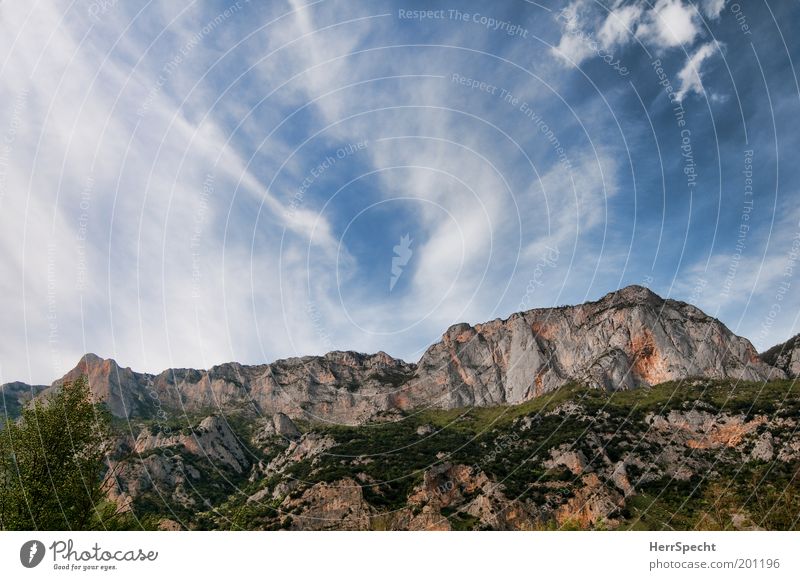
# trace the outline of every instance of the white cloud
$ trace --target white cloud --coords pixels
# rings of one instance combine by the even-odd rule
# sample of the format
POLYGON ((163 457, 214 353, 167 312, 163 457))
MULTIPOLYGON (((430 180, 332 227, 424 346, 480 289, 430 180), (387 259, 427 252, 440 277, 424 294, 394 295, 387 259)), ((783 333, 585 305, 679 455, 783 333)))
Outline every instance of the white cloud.
POLYGON ((623 45, 633 38, 637 25, 641 18, 643 13, 643 8, 639 5, 633 4, 614 9, 608 15, 601 26, 598 32, 598 38, 607 49, 618 45, 623 45))
POLYGON ((714 19, 718 19, 721 13, 724 8, 726 0, 701 0, 701 8, 704 14, 710 18, 714 19))
POLYGON ((557 13, 557 19, 561 26, 563 33, 558 45, 552 48, 553 55, 567 64, 578 66, 591 55, 592 51, 584 35, 583 30, 586 24, 581 14, 587 9, 587 0, 575 0, 557 13))
POLYGON ((700 70, 704 61, 713 55, 717 50, 716 45, 710 42, 699 47, 687 60, 684 66, 678 74, 680 85, 676 96, 678 100, 682 100, 689 94, 693 92, 699 95, 705 94, 700 70))
MULTIPOLYGON (((701 20, 695 7, 680 0, 659 0, 653 5, 641 2, 626 3, 618 1, 604 17, 598 10, 593 18, 590 6, 583 0, 575 0, 557 16, 562 28, 562 35, 557 46, 552 51, 560 61, 578 66, 593 55, 598 44, 608 51, 622 48, 635 36, 660 51, 681 47, 690 54, 678 76, 680 85, 677 95, 681 100, 693 92, 700 94, 702 90, 702 65, 715 51, 715 45, 710 42, 693 49, 701 33, 701 20)), ((718 18, 725 4, 724 0, 703 0, 700 6, 704 14, 712 19, 718 18)), ((717 103, 726 100, 725 95, 715 93, 711 96, 717 103)))
MULTIPOLYGON (((628 3, 618 2, 608 11, 602 11, 584 0, 575 0, 557 14, 556 18, 561 27, 562 33, 558 45, 551 50, 557 58, 567 64, 579 65, 594 54, 599 53, 598 46, 609 52, 620 48, 636 38, 660 50, 691 46, 701 33, 700 19, 693 5, 685 3, 681 0, 659 0, 653 5, 647 2, 639 1, 628 3)), ((720 7, 710 1, 705 9, 707 14, 714 14, 720 7)))
MULTIPOLYGON (((793 287, 797 277, 797 241, 800 237, 800 209, 794 204, 784 202, 778 207, 774 224, 769 233, 754 229, 749 230, 741 252, 737 253, 733 238, 709 259, 703 257, 676 274, 674 298, 686 299, 693 295, 699 308, 723 321, 736 333, 749 339, 760 352, 800 332, 800 293, 786 291, 788 285, 793 287)), ((796 192, 787 194, 786 200, 790 199, 796 192)))
POLYGON ((575 34, 565 33, 561 38, 559 43, 553 50, 554 54, 568 64, 576 66, 580 65, 583 61, 590 57, 593 53, 586 40, 575 34))
POLYGON ((660 48, 672 48, 684 45, 690 45, 700 33, 700 27, 696 17, 696 13, 693 7, 685 4, 680 0, 658 0, 652 9, 648 12, 646 20, 642 22, 637 31, 638 36, 660 48))
MULTIPOLYGON (((216 120, 225 117, 225 102, 200 121, 218 90, 202 78, 218 54, 213 37, 245 16, 244 8, 211 32, 167 72, 162 68, 216 12, 191 13, 167 27, 174 14, 162 14, 158 7, 146 14, 154 36, 164 27, 162 42, 152 45, 147 35, 128 33, 121 41, 122 54, 110 50, 115 34, 131 23, 121 2, 95 19, 78 5, 63 19, 65 7, 49 1, 35 5, 3 4, 0 37, 16 41, 2 44, 6 64, 0 72, 0 99, 21 105, 0 111, 0 132, 14 122, 14 138, 3 180, 0 273, 5 298, 0 314, 0 324, 5 330, 0 340, 0 380, 48 382, 72 367, 87 349, 140 369, 153 371, 172 366, 207 366, 232 359, 263 360, 262 352, 285 352, 286 336, 279 326, 256 341, 253 327, 281 318, 280 294, 273 275, 278 269, 276 249, 283 228, 288 227, 287 246, 312 243, 324 249, 336 248, 330 225, 306 205, 287 218, 288 199, 279 199, 251 172, 255 166, 242 155, 216 120), (245 228, 257 228, 270 240, 253 250, 245 228), (213 175, 213 192, 203 201, 200 196, 207 175, 213 175), (198 81, 189 101, 193 115, 178 104, 198 81), (225 226, 229 209, 246 216, 225 226), (251 306, 255 301, 262 307, 256 314, 251 306), (257 225, 255 213, 262 206, 257 225)), ((294 325, 312 327, 307 316, 289 317, 294 325)), ((290 278, 306 272, 304 263, 290 278)))
MULTIPOLYGON (((230 359, 252 362, 347 347, 370 352, 380 348, 412 359, 452 321, 492 319, 507 284, 518 296, 505 298, 516 307, 527 283, 526 258, 538 259, 543 240, 578 249, 581 264, 560 263, 572 282, 594 267, 594 236, 605 223, 605 196, 616 192, 616 166, 590 143, 573 137, 595 120, 588 134, 604 136, 608 115, 573 115, 538 81, 488 56, 454 48, 475 41, 475 27, 453 24, 436 39, 448 49, 396 48, 349 55, 371 45, 386 46, 391 18, 356 19, 374 14, 372 7, 330 2, 304 8, 251 37, 213 72, 207 66, 242 35, 235 25, 256 20, 243 8, 199 43, 156 91, 152 91, 164 65, 213 14, 198 8, 166 25, 180 11, 162 3, 111 52, 111 43, 132 20, 121 2, 98 23, 77 10, 62 22, 64 8, 53 2, 3 4, 0 37, 17 39, 0 74, 0 99, 12 105, 22 90, 29 89, 7 170, 0 237, 0 279, 6 299, 0 313, 0 380, 49 381, 72 366, 86 349, 141 370, 157 371, 170 366, 206 367, 230 359), (411 195, 421 200, 413 215, 414 256, 390 302, 357 286, 348 297, 338 295, 340 279, 360 274, 336 220, 369 195, 369 202, 411 195), (574 191, 551 143, 518 106, 451 82, 444 74, 457 71, 498 84, 537 108, 559 137, 573 165, 574 191), (293 194, 325 149, 368 139, 365 151, 325 173, 325 182, 287 217, 293 194), (348 192, 322 207, 350 169, 377 172, 365 191, 342 203, 348 192), (349 321, 343 305, 356 305, 358 317, 376 328, 397 328, 419 323, 414 330, 388 337, 367 333, 349 321), (85 244, 79 244, 83 191, 92 177, 85 244), (51 298, 58 318, 58 341, 48 343, 51 298), (291 112, 305 107, 304 113, 272 132, 291 112), (88 286, 76 289, 76 274, 84 268, 88 286), (200 196, 209 173, 214 183, 206 200, 200 196), (232 81, 251 64, 248 84, 232 81), (307 148, 297 145, 314 131, 321 132, 307 148), (537 171, 549 197, 546 211, 537 171), (56 262, 53 285, 48 260, 56 262), (160 42, 150 43, 165 28, 160 42)), ((0 132, 9 126, 14 106, 0 110, 0 132)), ((565 36, 565 51, 582 60, 581 47, 565 36)), ((633 24, 636 11, 617 8, 617 19, 633 24)), ((604 35, 623 43, 623 34, 610 24, 604 35)), ((508 50, 528 51, 529 43, 513 42, 508 50)), ((569 20, 577 31, 580 2, 569 20)), ((392 254, 386 247, 386 287, 392 254)), ((273 4, 259 10, 292 10, 273 4)))

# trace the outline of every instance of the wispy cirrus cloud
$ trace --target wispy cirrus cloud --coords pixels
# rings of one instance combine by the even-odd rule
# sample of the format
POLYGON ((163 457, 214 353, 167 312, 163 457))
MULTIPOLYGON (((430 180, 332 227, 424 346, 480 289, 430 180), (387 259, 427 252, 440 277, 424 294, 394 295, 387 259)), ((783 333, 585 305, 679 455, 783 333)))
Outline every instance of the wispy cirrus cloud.
MULTIPOLYGON (((96 351, 138 369, 155 371, 169 366, 205 367, 228 360, 257 362, 336 349, 382 350, 414 360, 451 323, 505 317, 521 305, 542 306, 594 298, 619 284, 657 277, 656 290, 670 287, 665 281, 706 256, 678 256, 685 235, 689 251, 706 246, 684 222, 714 221, 713 206, 700 196, 691 207, 674 185, 683 175, 670 151, 676 120, 655 118, 660 89, 652 75, 639 79, 635 72, 657 57, 669 62, 682 100, 709 93, 716 106, 730 106, 722 89, 703 93, 705 80, 719 70, 706 24, 724 23, 721 2, 615 2, 602 12, 594 2, 567 2, 563 13, 466 3, 460 10, 469 17, 417 20, 399 17, 402 1, 253 3, 233 1, 183 5, 155 2, 140 8, 119 2, 100 12, 87 3, 64 6, 51 2, 0 5, 0 98, 11 105, 0 111, 0 131, 8 146, 0 151, 1 257, 3 292, 0 380, 49 381, 72 366, 83 351, 96 351), (395 245, 408 234, 414 250, 390 292, 395 245), (585 75, 570 64, 590 65, 603 54, 622 60, 631 74, 623 76, 609 66, 585 75), (511 36, 471 18, 474 14, 521 27, 530 34, 511 36)), ((692 136, 698 158, 715 149, 711 135, 694 124, 692 136)), ((698 160, 703 178, 713 178, 711 162, 698 160)), ((736 304, 725 310, 727 318, 737 316, 736 304)))

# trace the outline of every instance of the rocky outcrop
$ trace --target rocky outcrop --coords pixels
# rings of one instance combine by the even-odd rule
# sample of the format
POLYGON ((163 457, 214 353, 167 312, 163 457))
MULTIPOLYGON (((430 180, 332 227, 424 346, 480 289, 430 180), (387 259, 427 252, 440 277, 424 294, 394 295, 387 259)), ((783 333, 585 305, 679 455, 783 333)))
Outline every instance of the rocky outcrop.
POLYGON ((208 416, 195 426, 175 432, 142 429, 135 439, 121 438, 112 453, 108 473, 104 484, 108 496, 124 510, 128 510, 134 500, 148 494, 154 495, 169 504, 173 503, 185 508, 196 508, 205 500, 197 494, 198 483, 205 478, 221 474, 242 475, 250 468, 250 460, 246 449, 225 419, 219 416, 208 416), (209 466, 205 472, 196 466, 201 464, 209 466))
POLYGON ((177 447, 181 450, 206 459, 215 465, 230 469, 237 473, 243 473, 250 465, 246 451, 228 424, 224 417, 216 416, 209 416, 201 421, 197 427, 189 429, 187 434, 183 432, 166 434, 159 432, 154 434, 146 429, 141 432, 135 441, 133 448, 134 453, 143 454, 152 450, 177 447))
POLYGON ((444 408, 517 404, 551 391, 573 381, 608 390, 629 389, 692 377, 725 378, 756 381, 783 378, 785 374, 762 361, 749 341, 735 335, 720 322, 687 303, 661 298, 646 288, 632 286, 609 294, 598 301, 576 306, 533 310, 479 325, 458 324, 450 328, 439 342, 428 349, 419 363, 414 378, 394 399, 402 408, 411 408, 425 405, 444 408))
POLYGON ((354 424, 363 422, 381 412, 390 410, 388 395, 411 375, 414 367, 382 353, 371 355, 337 351, 318 357, 308 357, 280 360, 268 365, 246 366, 234 363, 218 366, 203 372, 190 370, 168 371, 154 378, 153 389, 159 395, 166 406, 182 406, 189 409, 215 408, 219 409, 252 408, 265 415, 283 414, 289 417, 354 424))
POLYGON ((454 522, 473 519, 473 527, 490 529, 511 530, 533 529, 538 521, 538 514, 522 502, 506 497, 502 486, 491 480, 482 470, 465 465, 445 462, 432 467, 425 472, 423 482, 413 490, 408 499, 410 513, 406 524, 401 513, 396 524, 399 529, 422 530, 451 530, 454 522))
POLYGON ((800 376, 800 333, 784 343, 775 346, 761 354, 761 359, 766 363, 783 371, 791 378, 795 378, 800 376))
MULTIPOLYGON (((408 506, 401 509, 383 513, 365 500, 364 487, 372 487, 369 482, 360 482, 348 477, 332 483, 318 483, 309 487, 300 495, 285 497, 280 506, 280 512, 286 517, 282 527, 297 530, 365 530, 378 529, 424 531, 447 531, 466 521, 473 527, 488 529, 535 529, 539 521, 537 515, 521 502, 507 498, 500 487, 483 473, 468 466, 442 463, 425 471, 423 482, 414 488, 408 498, 408 506)), ((261 497, 250 497, 248 501, 262 500, 268 495, 260 491, 261 497)))
POLYGON ((556 520, 560 526, 571 526, 576 525, 581 528, 587 528, 593 525, 601 524, 608 525, 610 520, 623 504, 623 496, 612 487, 607 485, 595 474, 587 474, 581 478, 580 484, 573 497, 571 497, 556 510, 555 515, 556 520))
POLYGON ((192 492, 195 485, 202 477, 201 472, 178 454, 163 454, 156 453, 145 456, 133 457, 123 461, 112 463, 104 485, 108 497, 117 504, 121 511, 130 511, 135 501, 147 495, 155 495, 167 506, 178 506, 184 508, 196 508, 202 504, 192 492))
POLYGON ((253 437, 253 442, 258 445, 264 445, 270 442, 271 438, 278 437, 288 440, 296 440, 301 437, 301 433, 295 424, 289 417, 282 413, 278 413, 272 417, 262 421, 258 429, 253 437))
POLYGON ((365 501, 361 485, 352 479, 346 478, 333 483, 318 483, 309 488, 298 499, 288 498, 281 504, 281 510, 289 515, 285 528, 298 530, 370 530, 370 520, 377 511, 365 501))
MULTIPOLYGON (((784 447, 784 461, 790 449, 798 449, 794 420, 782 418, 767 420, 762 414, 751 418, 741 415, 692 410, 673 410, 663 414, 648 414, 634 430, 616 428, 614 433, 589 434, 584 441, 554 446, 544 455, 550 458, 532 462, 545 470, 530 478, 527 491, 520 498, 507 493, 503 484, 477 466, 440 461, 425 470, 421 482, 411 489, 402 508, 388 510, 377 507, 369 497, 381 499, 383 495, 374 479, 358 471, 361 461, 354 458, 349 468, 352 475, 336 481, 315 483, 293 480, 287 488, 285 480, 277 484, 273 494, 267 487, 248 499, 248 503, 281 499, 279 519, 283 519, 282 527, 297 530, 343 529, 371 529, 443 531, 458 529, 486 529, 503 530, 617 528, 624 519, 623 512, 629 498, 637 496, 643 486, 653 481, 694 481, 699 486, 715 469, 736 468, 744 463, 773 461, 775 448, 784 447), (611 461, 605 450, 616 439, 630 441, 623 459, 611 461), (734 451, 733 455, 720 455, 719 449, 734 451), (770 430, 783 434, 778 442, 770 430), (553 473, 559 468, 566 469, 565 473, 553 473), (759 435, 759 428, 767 429, 759 435)), ((498 448, 516 458, 529 442, 520 437, 504 439, 498 448)), ((304 453, 287 456, 271 473, 279 473, 310 456, 304 453)), ((560 406, 554 415, 572 417, 581 405, 560 406)), ((334 440, 328 440, 334 459, 337 455, 334 440)), ((517 421, 516 428, 525 429, 525 422, 517 421)), ((343 461, 337 469, 349 470, 343 461)))
POLYGON ((587 467, 587 459, 581 450, 572 451, 567 443, 557 448, 551 449, 551 459, 544 462, 544 466, 550 469, 562 466, 568 468, 573 475, 581 475, 587 467))
POLYGON ((688 412, 676 411, 671 411, 665 416, 659 415, 646 419, 656 431, 668 432, 679 438, 687 447, 695 449, 717 449, 738 446, 744 438, 756 431, 759 427, 767 422, 766 416, 760 415, 748 420, 742 415, 735 416, 714 414, 704 411, 694 409, 688 412))
POLYGON ((295 463, 309 459, 314 460, 329 449, 335 446, 335 442, 332 438, 314 433, 310 433, 303 436, 297 441, 292 441, 284 452, 272 459, 263 469, 264 474, 269 475, 282 472, 288 466, 295 463))
POLYGON ((800 503, 800 487, 796 475, 800 466, 799 396, 790 381, 745 384, 731 380, 691 380, 682 385, 671 384, 623 393, 573 387, 561 392, 558 401, 548 397, 521 406, 490 409, 431 410, 406 415, 400 421, 349 427, 305 423, 298 438, 290 419, 278 416, 258 417, 244 413, 230 417, 230 423, 214 415, 180 431, 145 428, 134 438, 122 438, 112 455, 119 458, 109 475, 109 496, 127 509, 141 509, 177 521, 186 529, 222 528, 316 530, 385 530, 654 529, 782 529, 796 524, 780 518, 781 511, 794 514, 800 503), (237 452, 238 437, 227 430, 232 425, 254 445, 237 452))
POLYGON ((34 398, 48 387, 41 385, 30 385, 20 382, 14 382, 0 385, 0 426, 7 417, 12 419, 19 416, 23 407, 29 403, 34 398))
POLYGON ((158 531, 179 531, 183 529, 181 525, 177 522, 171 519, 166 518, 159 521, 157 527, 158 531))

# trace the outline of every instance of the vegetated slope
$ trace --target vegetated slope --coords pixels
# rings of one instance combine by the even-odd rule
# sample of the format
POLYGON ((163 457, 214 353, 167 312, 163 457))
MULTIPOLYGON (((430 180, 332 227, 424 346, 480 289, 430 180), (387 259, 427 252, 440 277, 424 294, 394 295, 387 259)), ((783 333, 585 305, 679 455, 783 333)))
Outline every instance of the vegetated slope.
POLYGON ((132 446, 119 457, 124 475, 115 493, 136 513, 162 518, 164 527, 212 529, 698 529, 797 529, 800 510, 800 393, 795 382, 751 383, 699 380, 615 393, 574 385, 516 406, 438 410, 410 413, 398 421, 347 427, 292 422, 289 418, 206 418, 176 437, 158 437, 151 426, 143 429, 132 446))

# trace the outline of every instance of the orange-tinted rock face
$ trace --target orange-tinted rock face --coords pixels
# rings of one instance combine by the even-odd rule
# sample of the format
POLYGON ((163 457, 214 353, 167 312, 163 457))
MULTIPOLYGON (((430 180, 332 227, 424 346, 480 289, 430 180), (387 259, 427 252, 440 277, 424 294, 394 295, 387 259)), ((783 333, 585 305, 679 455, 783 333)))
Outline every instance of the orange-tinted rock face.
POLYGON ((668 381, 671 377, 667 371, 664 359, 655 342, 652 335, 649 331, 644 330, 641 334, 634 336, 631 341, 631 347, 632 356, 634 361, 633 368, 634 373, 646 383, 653 385, 668 381))
POLYGON ((656 417, 652 424, 655 430, 674 433, 690 448, 703 450, 739 446, 746 437, 756 432, 759 426, 764 425, 767 421, 766 417, 760 415, 748 421, 744 416, 732 416, 721 414, 714 414, 704 411, 693 410, 684 412, 678 411, 672 411, 665 417, 656 417))
POLYGON ((537 372, 536 377, 534 382, 535 388, 534 392, 535 396, 540 396, 543 391, 543 380, 544 372, 545 371, 541 370, 537 372))
POLYGON ((697 449, 710 449, 722 447, 735 447, 739 445, 746 436, 754 432, 758 426, 763 424, 767 421, 764 417, 760 417, 748 422, 740 423, 733 423, 716 426, 709 433, 704 433, 701 437, 687 441, 687 446, 697 449))
POLYGON ((574 497, 570 499, 556 511, 556 519, 561 526, 572 522, 582 528, 587 528, 596 522, 609 518, 622 504, 622 496, 615 490, 603 484, 595 474, 589 474, 582 477, 583 486, 576 493, 574 497))
POLYGON ((455 337, 455 340, 460 343, 464 343, 467 342, 474 337, 476 333, 475 332, 467 331, 468 332, 463 332, 459 334, 455 337))
POLYGON ((332 483, 319 483, 304 492, 300 498, 294 499, 287 497, 281 506, 282 511, 289 512, 296 510, 300 505, 304 508, 302 514, 292 517, 292 529, 319 530, 332 529, 341 530, 368 530, 371 526, 371 517, 375 514, 375 510, 364 500, 361 486, 354 479, 346 478, 332 483))
POLYGON ((391 406, 397 408, 401 410, 406 410, 410 408, 410 403, 409 398, 404 392, 400 392, 391 395, 391 406))
POLYGON ((753 358, 753 347, 748 341, 731 333, 723 324, 688 304, 662 299, 647 289, 633 286, 610 294, 598 301, 572 307, 534 310, 479 326, 480 332, 464 324, 454 325, 445 335, 442 342, 429 348, 418 365, 418 371, 408 386, 412 399, 419 405, 435 399, 447 407, 508 403, 516 404, 554 390, 572 381, 610 390, 628 389, 691 377, 728 378, 747 380, 765 380, 784 377, 783 372, 753 358))
POLYGON ((420 530, 450 530, 451 526, 448 518, 443 515, 443 510, 451 510, 459 505, 458 512, 474 517, 486 525, 498 529, 532 529, 537 518, 521 503, 511 498, 506 497, 502 490, 479 469, 468 465, 443 463, 433 466, 426 471, 422 483, 415 487, 407 499, 412 514, 419 514, 411 517, 408 523, 396 522, 400 527, 405 526, 409 529, 420 530))
POLYGON ((539 336, 544 339, 549 340, 553 340, 556 336, 557 327, 552 324, 548 324, 544 322, 534 321, 530 326, 533 333, 539 336))

